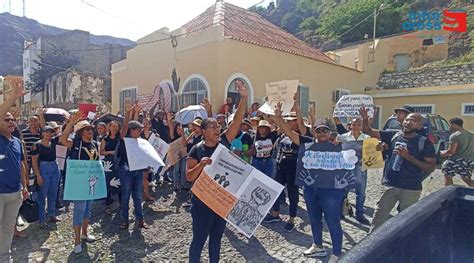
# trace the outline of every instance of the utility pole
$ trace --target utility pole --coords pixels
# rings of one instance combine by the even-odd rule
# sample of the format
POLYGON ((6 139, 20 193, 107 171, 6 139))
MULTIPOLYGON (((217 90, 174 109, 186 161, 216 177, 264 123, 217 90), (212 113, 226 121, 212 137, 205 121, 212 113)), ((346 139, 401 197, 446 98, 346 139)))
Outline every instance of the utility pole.
POLYGON ((367 62, 374 62, 375 60, 375 50, 376 32, 376 22, 378 14, 383 10, 389 7, 389 5, 385 5, 383 2, 379 7, 374 9, 373 29, 373 42, 372 49, 369 53, 369 61, 367 62))
POLYGON ((25 0, 23 0, 23 17, 26 17, 26 11, 25 4, 25 0))

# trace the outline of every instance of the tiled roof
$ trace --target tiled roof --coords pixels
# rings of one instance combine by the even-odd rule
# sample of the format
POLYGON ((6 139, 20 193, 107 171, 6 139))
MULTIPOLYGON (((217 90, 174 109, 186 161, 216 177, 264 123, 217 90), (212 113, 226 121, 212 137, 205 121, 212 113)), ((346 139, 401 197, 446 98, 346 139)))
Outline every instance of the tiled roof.
POLYGON ((193 34, 214 25, 220 25, 224 26, 224 37, 262 46, 305 57, 329 63, 336 63, 321 51, 312 47, 296 37, 282 29, 276 26, 258 14, 228 3, 217 1, 216 4, 207 9, 206 11, 183 26, 186 30, 186 34, 193 34))

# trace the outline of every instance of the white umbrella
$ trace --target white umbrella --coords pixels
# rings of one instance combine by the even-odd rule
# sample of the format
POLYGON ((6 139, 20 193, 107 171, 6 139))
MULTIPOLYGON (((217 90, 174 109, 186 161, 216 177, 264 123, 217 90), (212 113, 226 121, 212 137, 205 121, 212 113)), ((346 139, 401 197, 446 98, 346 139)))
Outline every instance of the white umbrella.
POLYGON ((203 119, 207 119, 208 115, 206 110, 203 106, 199 105, 192 105, 185 108, 184 108, 177 113, 175 118, 179 123, 184 124, 188 124, 194 121, 196 117, 199 117, 203 119))
POLYGON ((58 108, 47 108, 46 110, 45 108, 44 116, 46 121, 64 121, 65 117, 69 118, 70 115, 66 110, 58 108))

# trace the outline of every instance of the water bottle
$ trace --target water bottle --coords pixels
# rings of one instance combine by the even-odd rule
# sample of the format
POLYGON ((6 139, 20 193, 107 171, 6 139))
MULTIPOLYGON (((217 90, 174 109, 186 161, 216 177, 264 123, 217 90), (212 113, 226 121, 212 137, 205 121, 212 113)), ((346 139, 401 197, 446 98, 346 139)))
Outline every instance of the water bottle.
MULTIPOLYGON (((399 154, 393 153, 394 157, 393 156, 392 169, 394 171, 400 171, 402 163, 403 163, 403 156, 402 158, 399 154)), ((402 148, 407 149, 407 144, 402 142, 396 142, 395 146, 395 150, 396 149, 402 148)))

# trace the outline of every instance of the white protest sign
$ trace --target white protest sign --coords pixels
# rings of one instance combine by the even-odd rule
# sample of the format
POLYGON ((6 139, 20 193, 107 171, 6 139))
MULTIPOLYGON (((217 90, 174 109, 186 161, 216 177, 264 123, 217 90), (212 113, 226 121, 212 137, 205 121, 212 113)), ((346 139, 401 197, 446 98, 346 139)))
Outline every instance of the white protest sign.
POLYGON ((124 138, 127 156, 128 160, 128 164, 130 171, 134 171, 139 170, 151 168, 155 171, 160 167, 164 165, 163 161, 158 154, 149 141, 141 138, 136 139, 132 138, 124 138))
POLYGON ((279 82, 267 83, 265 84, 266 92, 266 98, 265 102, 258 110, 266 114, 275 115, 274 110, 277 104, 280 102, 282 103, 282 115, 288 115, 292 108, 294 104, 294 96, 298 89, 299 80, 284 80, 279 82))
POLYGON ((87 119, 92 120, 94 120, 96 116, 96 113, 91 111, 89 111, 87 117, 87 119))
POLYGON ((56 159, 58 163, 59 168, 60 170, 64 170, 65 165, 65 161, 67 154, 67 152, 68 148, 64 146, 60 145, 56 145, 55 150, 56 148, 56 159))
POLYGON ((216 213, 236 228, 246 236, 251 237, 282 191, 284 187, 266 175, 254 168, 234 154, 230 150, 219 144, 211 157, 212 161, 211 165, 205 167, 198 178, 194 183, 192 190, 193 194, 197 197, 216 213))
POLYGON ((345 95, 340 98, 336 105, 334 110, 333 117, 360 117, 359 109, 362 107, 369 108, 368 115, 369 117, 373 118, 374 114, 374 107, 373 98, 368 95, 357 94, 355 95, 345 95))
POLYGON ((168 144, 163 140, 159 137, 157 136, 153 133, 149 138, 148 140, 157 152, 161 159, 164 160, 166 155, 167 154, 170 147, 170 145, 168 144))

